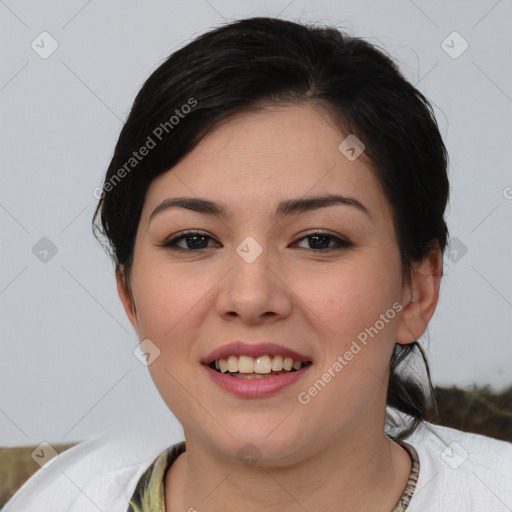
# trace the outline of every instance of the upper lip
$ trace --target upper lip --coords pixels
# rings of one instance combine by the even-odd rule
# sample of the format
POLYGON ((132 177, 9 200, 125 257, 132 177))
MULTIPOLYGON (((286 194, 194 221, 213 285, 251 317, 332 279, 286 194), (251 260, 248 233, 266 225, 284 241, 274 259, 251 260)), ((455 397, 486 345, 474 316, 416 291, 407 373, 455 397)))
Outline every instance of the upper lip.
POLYGON ((248 343, 241 341, 235 341, 219 347, 211 352, 201 360, 201 364, 207 365, 222 358, 227 358, 232 355, 244 355, 254 357, 259 357, 265 355, 280 355, 283 357, 289 357, 296 361, 307 362, 311 361, 311 358, 300 353, 280 345, 270 342, 254 344, 248 343))

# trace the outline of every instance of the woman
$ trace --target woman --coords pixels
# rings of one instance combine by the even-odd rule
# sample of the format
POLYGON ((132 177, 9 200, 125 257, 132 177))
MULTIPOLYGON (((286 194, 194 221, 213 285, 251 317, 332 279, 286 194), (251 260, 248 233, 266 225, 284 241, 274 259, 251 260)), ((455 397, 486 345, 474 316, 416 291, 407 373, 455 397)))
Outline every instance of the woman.
MULTIPOLYGON (((51 487, 51 478, 73 466, 91 469, 94 456, 110 461, 111 469, 95 479, 96 486, 61 483, 68 490, 37 495, 35 483, 26 484, 5 510, 34 510, 28 504, 51 510, 206 511, 232 510, 410 512, 423 511, 512 510, 512 444, 431 424, 431 395, 406 372, 415 349, 423 356, 419 343, 436 308, 448 230, 443 216, 449 193, 446 151, 428 100, 404 79, 390 58, 367 42, 326 27, 313 27, 267 17, 239 20, 206 33, 169 57, 148 79, 135 100, 107 172, 95 217, 111 248, 120 299, 140 341, 152 377, 165 403, 183 426, 185 440, 140 463, 126 456, 131 446, 72 448, 38 480, 51 487)), ((428 391, 433 392, 427 365, 428 391)))

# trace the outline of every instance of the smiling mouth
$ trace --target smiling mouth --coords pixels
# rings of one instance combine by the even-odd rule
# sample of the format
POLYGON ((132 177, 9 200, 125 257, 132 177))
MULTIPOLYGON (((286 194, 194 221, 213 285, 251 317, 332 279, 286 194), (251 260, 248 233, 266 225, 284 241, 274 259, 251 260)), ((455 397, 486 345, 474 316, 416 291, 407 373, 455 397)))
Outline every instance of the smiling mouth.
POLYGON ((279 355, 274 356, 270 355, 265 355, 255 358, 249 356, 239 355, 241 356, 233 355, 226 358, 222 358, 211 362, 207 366, 218 373, 236 378, 249 379, 263 379, 280 375, 298 372, 312 364, 312 362, 295 361, 290 357, 283 357, 279 355))

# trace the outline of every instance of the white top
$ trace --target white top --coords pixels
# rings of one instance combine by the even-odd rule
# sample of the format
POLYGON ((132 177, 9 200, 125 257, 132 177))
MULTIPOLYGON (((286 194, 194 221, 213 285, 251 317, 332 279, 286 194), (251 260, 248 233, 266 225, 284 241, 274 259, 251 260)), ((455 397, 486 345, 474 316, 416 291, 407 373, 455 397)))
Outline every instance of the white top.
MULTIPOLYGON (((129 500, 141 475, 166 448, 183 440, 183 435, 170 435, 174 427, 172 417, 166 418, 151 427, 138 428, 99 437, 79 444, 60 454, 37 472, 25 483, 5 506, 2 512, 126 512, 129 500)), ((512 512, 512 443, 502 441, 424 422, 406 441, 417 450, 420 465, 418 480, 411 500, 406 512, 512 512)))

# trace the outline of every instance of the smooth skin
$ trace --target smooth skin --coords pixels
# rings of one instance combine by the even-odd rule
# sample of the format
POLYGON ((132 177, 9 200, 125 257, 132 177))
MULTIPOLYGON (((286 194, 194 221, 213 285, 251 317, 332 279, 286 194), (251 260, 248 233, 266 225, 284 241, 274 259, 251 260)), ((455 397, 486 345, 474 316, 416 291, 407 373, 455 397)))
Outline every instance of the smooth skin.
POLYGON ((170 467, 165 480, 166 511, 255 511, 390 512, 405 489, 412 463, 406 451, 384 434, 386 391, 390 360, 395 342, 406 344, 418 339, 425 331, 438 301, 442 256, 438 246, 413 271, 411 286, 402 281, 400 258, 390 207, 364 154, 352 162, 337 149, 345 136, 322 108, 305 104, 272 106, 261 112, 240 114, 218 127, 175 167, 156 178, 148 189, 136 237, 130 292, 120 270, 117 274, 118 293, 139 340, 150 339, 161 352, 148 369, 165 403, 183 426, 188 450, 170 467), (309 356, 313 362, 309 375, 271 397, 245 399, 228 394, 214 383, 199 361, 213 349, 235 340, 275 342, 309 356), (397 302, 403 307, 306 406, 298 401, 299 393, 308 390, 366 328, 371 326, 397 302), (367 208, 369 215, 350 205, 335 205, 280 218, 273 215, 279 201, 334 193, 355 198, 367 208), (223 218, 178 207, 165 209, 150 219, 151 212, 166 198, 199 197, 223 204, 231 216, 223 218), (263 248, 259 257, 249 264, 235 250, 249 236, 263 248), (182 251, 161 245, 186 230, 200 230, 202 235, 177 242, 182 251), (237 455, 248 442, 259 458, 254 465, 246 465, 237 455), (349 240, 354 246, 337 248, 336 238, 349 240), (335 238, 306 238, 319 231, 335 238))

